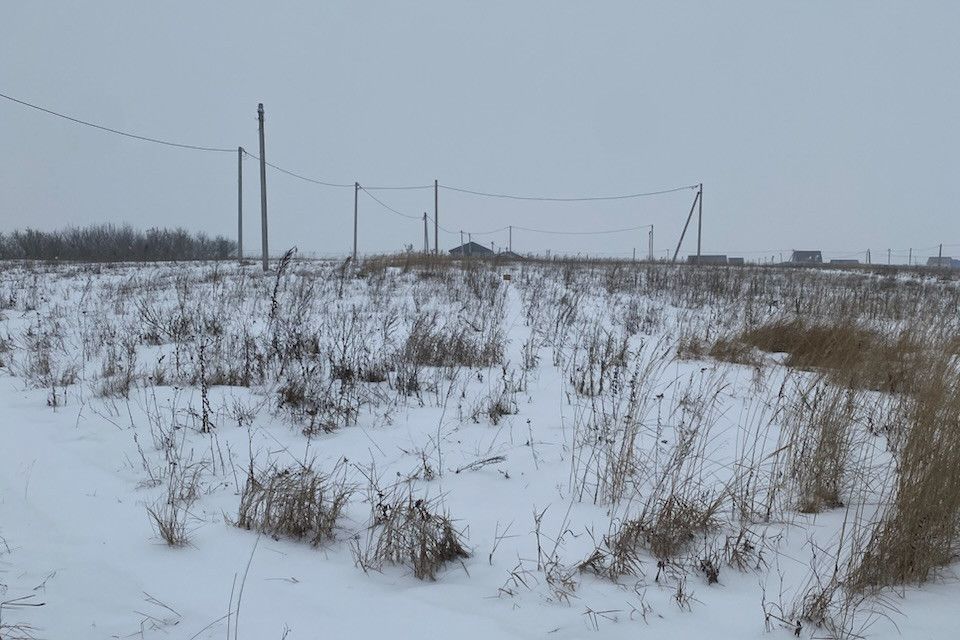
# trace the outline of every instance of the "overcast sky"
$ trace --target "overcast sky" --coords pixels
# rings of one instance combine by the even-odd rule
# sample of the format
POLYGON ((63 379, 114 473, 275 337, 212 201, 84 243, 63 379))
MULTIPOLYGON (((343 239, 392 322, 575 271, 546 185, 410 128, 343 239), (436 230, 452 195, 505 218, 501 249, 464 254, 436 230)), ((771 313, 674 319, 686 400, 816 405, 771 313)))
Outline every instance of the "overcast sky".
MULTIPOLYGON (((945 253, 960 253, 960 36, 960 2, 951 1, 718 1, 497 2, 420 1, 182 2, 78 2, 3 0, 0 24, 0 91, 74 116, 149 136, 257 152, 256 105, 266 104, 267 160, 310 176, 344 183, 413 185, 433 183, 521 195, 582 196, 630 193, 704 182, 703 251, 739 255, 807 248, 853 253, 871 247, 877 262, 885 251, 957 243, 945 253)), ((236 232, 236 156, 166 148, 88 129, 0 100, 0 230, 106 222, 182 227, 233 236, 236 232)), ((510 225, 581 232, 653 224, 659 254, 675 244, 693 199, 693 191, 637 200, 567 204, 486 199, 440 190, 440 224, 452 230, 484 230, 510 225)), ((353 189, 325 189, 270 170, 268 176, 271 251, 296 245, 304 252, 347 253, 352 243, 353 189)), ((360 251, 392 250, 422 245, 422 223, 397 216, 360 194, 360 251)), ((513 240, 517 251, 646 252, 646 231, 598 236, 552 236, 516 231, 513 240)), ((259 248, 259 187, 256 163, 244 164, 246 250, 259 248)), ((433 209, 432 190, 376 192, 385 203, 412 216, 433 209)), ((450 249, 460 237, 441 234, 441 249, 450 249)), ((473 239, 505 245, 506 233, 473 239)), ((684 249, 695 251, 693 234, 684 249)))

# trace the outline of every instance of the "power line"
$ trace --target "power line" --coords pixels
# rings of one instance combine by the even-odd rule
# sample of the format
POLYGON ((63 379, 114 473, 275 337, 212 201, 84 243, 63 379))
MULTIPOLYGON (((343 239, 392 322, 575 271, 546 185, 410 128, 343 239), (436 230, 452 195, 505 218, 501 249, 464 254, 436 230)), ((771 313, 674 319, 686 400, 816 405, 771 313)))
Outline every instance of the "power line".
MULTIPOLYGON (((275 170, 297 179, 318 185, 336 188, 354 188, 354 184, 339 183, 335 183, 312 178, 284 168, 268 161, 263 164, 275 170)), ((250 153, 244 150, 244 154, 255 160, 259 161, 260 158, 255 154, 250 153)))
POLYGON ((186 144, 145 136, 124 131, 87 121, 52 110, 8 95, 0 93, 0 97, 23 106, 79 124, 107 132, 134 139, 182 149, 212 152, 225 152, 234 153, 236 148, 223 148, 186 144))
POLYGON ((667 194, 687 190, 698 189, 700 185, 689 185, 655 191, 616 195, 604 196, 566 197, 526 196, 479 191, 440 184, 440 188, 452 191, 484 197, 529 201, 566 202, 603 201, 629 199, 667 194))
MULTIPOLYGON (((137 134, 77 118, 0 92, 0 97, 19 105, 81 125, 133 139, 182 149, 222 153, 233 153, 235 148, 225 148, 188 144, 137 134)), ((575 202, 619 200, 661 195, 691 189, 697 189, 698 185, 685 186, 655 191, 608 196, 566 197, 523 196, 508 194, 485 192, 446 185, 436 185, 447 190, 485 197, 532 201, 565 202, 575 202)), ((420 220, 419 216, 409 215, 398 210, 373 195, 370 191, 385 190, 424 190, 434 188, 434 185, 386 185, 366 186, 359 186, 373 200, 392 213, 411 220, 420 220)), ((308 183, 331 188, 354 188, 354 183, 339 183, 311 177, 270 162, 264 162, 265 165, 281 173, 308 183)), ((516 229, 535 233, 559 235, 599 235, 632 231, 649 227, 649 224, 635 227, 596 231, 562 231, 515 226, 516 229)), ((471 235, 491 235, 509 230, 509 225, 496 229, 487 231, 471 232, 471 235)), ((447 234, 456 235, 458 232, 436 225, 447 234)), ((243 154, 259 161, 260 157, 243 150, 243 154)), ((436 223, 435 217, 429 218, 436 223)))
MULTIPOLYGON (((297 179, 318 185, 334 188, 354 188, 354 183, 337 183, 310 177, 289 169, 280 166, 270 162, 266 162, 265 164, 275 170, 297 179)), ((433 189, 432 185, 409 185, 387 186, 378 185, 374 186, 364 186, 363 188, 368 191, 383 190, 416 190, 433 189)), ((259 160, 258 156, 245 151, 243 152, 252 159, 259 160)))
POLYGON ((619 233, 651 228, 650 224, 631 227, 605 230, 589 231, 563 231, 531 228, 513 225, 513 229, 537 233, 556 235, 598 235, 619 233))
POLYGON ((369 197, 386 209, 397 215, 413 220, 421 220, 420 216, 409 215, 397 210, 376 197, 361 185, 360 190, 364 191, 369 197))

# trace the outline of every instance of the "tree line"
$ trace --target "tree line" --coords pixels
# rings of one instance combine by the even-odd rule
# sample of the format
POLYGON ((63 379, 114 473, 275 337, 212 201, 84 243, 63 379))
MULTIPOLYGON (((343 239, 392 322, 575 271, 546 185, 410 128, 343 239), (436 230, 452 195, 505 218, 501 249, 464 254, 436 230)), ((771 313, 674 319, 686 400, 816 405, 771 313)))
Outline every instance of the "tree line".
POLYGON ((0 259, 26 259, 104 262, 127 261, 221 260, 236 256, 237 248, 236 242, 220 236, 210 237, 203 233, 190 233, 183 229, 164 229, 152 228, 146 231, 136 230, 128 225, 116 226, 108 224, 73 227, 58 231, 20 230, 5 234, 0 232, 0 259))

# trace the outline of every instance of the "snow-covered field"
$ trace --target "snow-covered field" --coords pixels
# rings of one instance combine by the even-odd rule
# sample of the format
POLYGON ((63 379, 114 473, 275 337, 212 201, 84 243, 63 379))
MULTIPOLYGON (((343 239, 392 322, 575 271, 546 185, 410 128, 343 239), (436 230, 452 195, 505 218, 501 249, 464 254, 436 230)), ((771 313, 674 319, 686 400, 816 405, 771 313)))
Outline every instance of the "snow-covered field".
POLYGON ((631 637, 722 638, 793 637, 857 634, 872 638, 955 638, 960 627, 959 589, 948 567, 931 582, 847 599, 829 584, 881 507, 893 466, 883 429, 885 394, 859 391, 847 438, 835 503, 802 509, 795 426, 811 420, 810 393, 832 393, 821 375, 784 367, 781 355, 753 352, 738 365, 689 348, 784 314, 827 319, 852 300, 875 322, 900 323, 918 308, 946 309, 958 299, 954 282, 830 273, 612 265, 512 265, 407 269, 373 263, 356 272, 340 264, 293 261, 274 274, 235 265, 7 265, 0 267, 0 596, 0 638, 92 638, 538 638, 631 637), (329 530, 309 519, 298 531, 241 522, 241 502, 284 482, 315 482, 314 503, 329 530), (824 594, 823 619, 803 617, 805 599, 824 594), (345 498, 339 514, 329 502, 345 498))

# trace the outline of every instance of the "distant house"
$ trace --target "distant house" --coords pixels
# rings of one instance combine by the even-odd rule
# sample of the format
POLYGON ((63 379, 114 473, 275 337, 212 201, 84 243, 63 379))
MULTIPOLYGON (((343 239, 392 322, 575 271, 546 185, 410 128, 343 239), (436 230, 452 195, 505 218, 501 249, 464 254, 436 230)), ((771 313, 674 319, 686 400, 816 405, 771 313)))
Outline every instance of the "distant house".
POLYGON ((857 259, 831 259, 828 264, 842 266, 859 265, 860 261, 857 259))
POLYGON ((928 257, 927 264, 928 267, 948 268, 960 268, 960 260, 952 259, 954 258, 945 256, 943 257, 928 257))
POLYGON ((743 266, 745 263, 745 259, 742 257, 729 257, 727 263, 730 265, 739 266, 743 266))
POLYGON ((449 254, 454 257, 489 257, 495 255, 493 250, 480 244, 471 241, 449 250, 449 254))
POLYGON ((514 261, 524 259, 521 255, 517 254, 514 252, 507 250, 508 251, 503 251, 497 254, 497 258, 501 260, 514 261))
POLYGON ((728 259, 726 255, 713 254, 713 255, 705 254, 698 255, 688 255, 687 264, 728 264, 728 259))
POLYGON ((790 261, 791 264, 819 264, 823 262, 821 251, 803 251, 793 250, 790 261))

